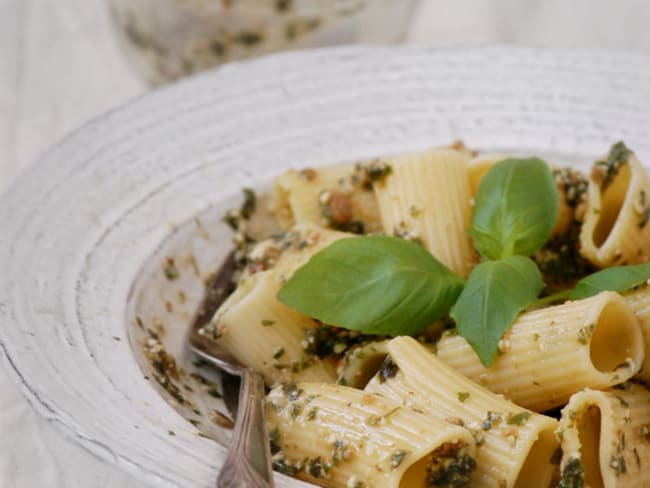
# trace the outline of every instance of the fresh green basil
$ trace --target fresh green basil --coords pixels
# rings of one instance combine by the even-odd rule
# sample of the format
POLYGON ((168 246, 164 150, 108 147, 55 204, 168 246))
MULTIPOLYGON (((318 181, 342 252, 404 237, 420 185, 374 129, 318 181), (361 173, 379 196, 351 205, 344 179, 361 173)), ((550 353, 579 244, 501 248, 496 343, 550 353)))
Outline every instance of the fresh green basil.
POLYGON ((372 334, 395 335, 413 335, 448 314, 449 310, 458 297, 463 287, 463 280, 438 261, 425 249, 414 243, 393 237, 379 236, 365 236, 339 240, 317 253, 303 266, 297 270, 281 288, 277 297, 284 304, 324 323, 372 334))
POLYGON ((595 295, 603 291, 611 291, 622 292, 633 288, 647 281, 650 277, 650 264, 646 264, 619 266, 613 267, 601 270, 581 279, 569 293, 569 299, 574 300, 585 298, 595 295))
POLYGON ((482 179, 476 194, 470 230, 468 231, 473 238, 475 246, 481 255, 489 259, 498 259, 513 255, 530 255, 545 244, 556 222, 558 201, 557 190, 551 170, 545 162, 537 158, 526 159, 506 159, 494 165, 482 179))
POLYGON ((459 334, 467 340, 477 354, 482 364, 487 367, 491 365, 496 355, 499 342, 503 334, 512 324, 517 316, 529 303, 537 298, 544 285, 539 271, 532 259, 522 256, 508 256, 500 260, 484 261, 473 269, 461 294, 451 310, 451 316, 456 322, 459 334))

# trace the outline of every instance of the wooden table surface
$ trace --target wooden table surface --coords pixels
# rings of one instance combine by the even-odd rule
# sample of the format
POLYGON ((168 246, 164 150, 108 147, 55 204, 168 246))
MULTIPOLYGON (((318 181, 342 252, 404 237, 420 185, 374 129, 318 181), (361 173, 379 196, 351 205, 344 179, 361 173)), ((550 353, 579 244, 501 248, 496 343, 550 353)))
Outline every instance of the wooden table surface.
MULTIPOLYGON (((131 72, 115 43, 103 0, 0 0, 0 192, 7 188, 17 175, 49 147, 84 122, 146 91, 148 87, 131 72)), ((458 42, 515 42, 535 45, 632 49, 650 52, 650 36, 647 21, 650 16, 650 3, 645 0, 573 0, 568 2, 564 0, 422 0, 418 14, 414 17, 408 36, 410 41, 443 44, 458 42)), ((117 470, 65 439, 58 430, 34 413, 4 373, 0 371, 0 487, 45 487, 86 488, 110 486, 142 486, 134 478, 117 470)))

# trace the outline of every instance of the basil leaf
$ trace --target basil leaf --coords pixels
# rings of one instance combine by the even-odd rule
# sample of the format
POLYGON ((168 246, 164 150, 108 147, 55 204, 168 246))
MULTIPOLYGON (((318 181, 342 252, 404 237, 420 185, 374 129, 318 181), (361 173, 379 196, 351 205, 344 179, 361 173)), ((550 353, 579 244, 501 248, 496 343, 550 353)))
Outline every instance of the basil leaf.
POLYGON ((451 316, 456 322, 459 334, 465 338, 476 352, 483 366, 489 367, 494 360, 501 337, 514 321, 519 313, 531 302, 536 299, 544 285, 540 274, 534 262, 529 258, 521 256, 509 256, 501 260, 483 262, 473 269, 459 298, 451 310, 451 316))
POLYGON ((394 335, 408 335, 416 333, 446 315, 462 290, 463 280, 447 268, 422 247, 414 243, 393 237, 379 236, 365 236, 339 240, 317 253, 283 285, 277 296, 282 303, 324 323, 372 334, 394 335))
POLYGON ((569 299, 574 300, 585 298, 595 295, 603 291, 613 291, 620 292, 628 290, 645 282, 650 278, 650 263, 644 264, 612 267, 598 271, 580 280, 573 289, 569 292, 569 299))
POLYGON ((476 194, 472 218, 472 227, 468 232, 473 238, 475 247, 486 258, 497 259, 516 254, 529 256, 545 244, 556 222, 558 201, 557 190, 551 170, 545 162, 537 158, 527 159, 506 159, 493 166, 482 179, 476 194))

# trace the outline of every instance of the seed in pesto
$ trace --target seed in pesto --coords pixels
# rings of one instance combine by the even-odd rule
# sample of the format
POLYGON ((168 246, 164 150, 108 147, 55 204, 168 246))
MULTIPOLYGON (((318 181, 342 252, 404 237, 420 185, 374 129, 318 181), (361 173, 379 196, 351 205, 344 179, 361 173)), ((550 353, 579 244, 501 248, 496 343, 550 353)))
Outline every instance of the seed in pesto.
POLYGON ((523 425, 530 416, 530 412, 528 412, 524 411, 514 415, 510 414, 509 415, 507 419, 507 424, 510 425, 523 425))
POLYGON ((404 459, 409 453, 409 451, 403 450, 398 450, 391 455, 390 462, 390 467, 391 469, 395 469, 400 466, 404 459))
POLYGON ((179 276, 179 272, 176 266, 173 258, 168 257, 163 260, 163 272, 166 278, 171 281, 177 279, 179 276))
POLYGON ((461 391, 462 392, 457 392, 457 397, 460 402, 464 402, 470 397, 470 393, 469 392, 461 391))
POLYGON ((394 377, 399 372, 399 367, 393 361, 389 354, 385 359, 380 369, 379 374, 379 378, 380 384, 394 377))
POLYGON ((580 459, 576 458, 570 458, 566 464, 562 471, 561 478, 557 488, 584 488, 584 470, 580 459))

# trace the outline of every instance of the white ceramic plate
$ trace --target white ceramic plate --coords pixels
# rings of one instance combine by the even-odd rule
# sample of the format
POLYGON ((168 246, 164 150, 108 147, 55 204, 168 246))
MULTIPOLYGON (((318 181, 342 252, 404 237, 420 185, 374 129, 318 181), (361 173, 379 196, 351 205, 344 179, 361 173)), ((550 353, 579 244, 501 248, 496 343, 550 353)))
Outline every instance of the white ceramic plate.
MULTIPOLYGON (((186 402, 182 406, 167 393, 161 395, 140 347, 156 317, 166 326, 163 341, 172 353, 179 352, 184 330, 201 292, 201 278, 193 272, 192 253, 202 276, 215 267, 229 246, 227 229, 219 220, 225 208, 238 204, 241 186, 262 187, 284 168, 347 161, 448 143, 458 138, 480 149, 548 155, 561 162, 587 162, 606 151, 611 143, 622 138, 644 161, 650 161, 650 58, 639 55, 491 47, 443 50, 420 48, 354 48, 282 54, 250 63, 233 65, 148 95, 89 124, 49 152, 0 200, 0 341, 5 365, 38 411, 99 456, 159 486, 212 486, 225 450, 221 445, 198 435, 198 428, 225 443, 229 435, 206 420, 206 411, 219 405, 180 386, 186 402), (161 263, 167 255, 175 257, 180 277, 173 281, 165 279, 161 263), (199 421, 196 428, 177 412, 199 421), (136 315, 142 318, 143 328, 136 325, 136 315)), ((278 486, 300 486, 299 482, 278 475, 278 486)))

